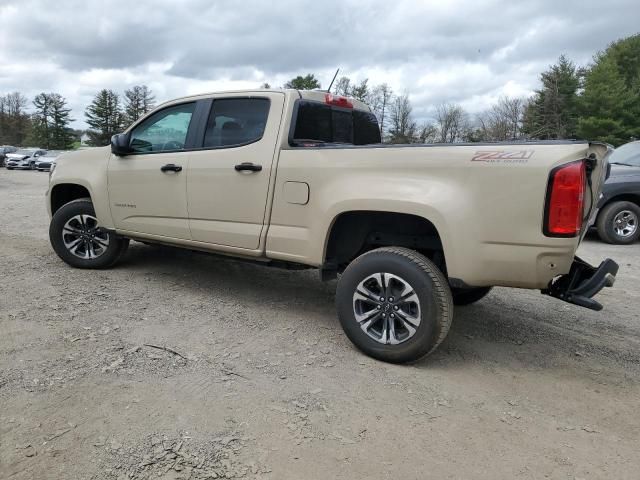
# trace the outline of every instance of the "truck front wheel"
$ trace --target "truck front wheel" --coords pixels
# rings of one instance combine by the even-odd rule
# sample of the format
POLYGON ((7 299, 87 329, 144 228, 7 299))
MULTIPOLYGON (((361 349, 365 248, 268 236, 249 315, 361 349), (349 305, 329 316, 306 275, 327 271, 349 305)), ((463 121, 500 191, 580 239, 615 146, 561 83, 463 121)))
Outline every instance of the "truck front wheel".
POLYGON ((453 316, 453 300, 447 280, 440 270, 426 257, 410 249, 399 247, 386 247, 370 251, 355 259, 346 269, 340 279, 337 287, 336 300, 339 319, 348 338, 363 352, 379 360, 394 363, 401 363, 414 361, 432 352, 446 338, 453 316))
POLYGON ((98 269, 111 267, 126 251, 129 241, 119 237, 113 233, 101 229, 97 220, 92 202, 88 199, 79 199, 70 202, 58 209, 53 216, 49 230, 50 242, 57 255, 66 263, 77 268, 98 269))

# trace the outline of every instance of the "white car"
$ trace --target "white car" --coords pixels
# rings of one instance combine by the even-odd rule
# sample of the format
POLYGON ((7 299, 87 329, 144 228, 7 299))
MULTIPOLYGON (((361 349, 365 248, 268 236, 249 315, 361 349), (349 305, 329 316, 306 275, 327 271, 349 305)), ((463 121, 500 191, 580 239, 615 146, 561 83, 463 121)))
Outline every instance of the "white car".
POLYGON ((41 149, 20 149, 13 153, 7 154, 6 163, 6 167, 8 170, 17 169, 21 169, 30 170, 35 168, 35 163, 38 158, 46 153, 48 151, 41 149))
POLYGON ((48 150, 44 155, 39 156, 35 162, 35 168, 39 171, 50 171, 53 164, 55 164, 57 158, 64 152, 56 150, 48 150))

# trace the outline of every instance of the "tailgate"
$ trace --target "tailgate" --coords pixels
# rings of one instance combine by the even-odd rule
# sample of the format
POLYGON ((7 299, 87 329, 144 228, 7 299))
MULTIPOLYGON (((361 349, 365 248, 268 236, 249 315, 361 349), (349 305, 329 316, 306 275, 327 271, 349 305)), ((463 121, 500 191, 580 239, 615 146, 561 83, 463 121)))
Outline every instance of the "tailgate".
POLYGON ((613 147, 605 143, 597 142, 591 142, 588 149, 587 156, 589 158, 591 166, 591 172, 588 176, 588 186, 586 190, 587 197, 584 202, 586 206, 582 232, 580 237, 581 241, 588 229, 595 221, 598 211, 598 204, 604 184, 609 172, 608 161, 609 156, 613 151, 613 147))

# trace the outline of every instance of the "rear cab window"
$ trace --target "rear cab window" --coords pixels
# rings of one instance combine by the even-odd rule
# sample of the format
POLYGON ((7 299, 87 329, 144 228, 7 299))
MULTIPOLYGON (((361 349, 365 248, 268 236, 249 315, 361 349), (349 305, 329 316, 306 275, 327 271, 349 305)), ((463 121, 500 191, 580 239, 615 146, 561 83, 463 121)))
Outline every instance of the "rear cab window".
POLYGON ((290 137, 290 145, 300 147, 317 146, 327 144, 368 145, 381 143, 381 137, 377 119, 372 112, 356 109, 344 108, 310 100, 297 100, 297 107, 294 111, 294 122, 292 126, 293 133, 290 137))

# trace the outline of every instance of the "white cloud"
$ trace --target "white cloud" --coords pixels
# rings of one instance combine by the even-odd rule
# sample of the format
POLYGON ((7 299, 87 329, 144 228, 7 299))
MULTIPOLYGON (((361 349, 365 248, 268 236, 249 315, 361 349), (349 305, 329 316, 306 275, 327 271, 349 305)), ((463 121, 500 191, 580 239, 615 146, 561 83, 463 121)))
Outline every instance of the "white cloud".
POLYGON ((595 52, 616 39, 636 32, 640 6, 636 0, 609 0, 605 6, 597 0, 516 2, 503 0, 433 1, 402 0, 395 2, 357 0, 294 1, 214 0, 118 0, 89 2, 77 0, 0 0, 0 93, 18 90, 31 97, 42 91, 56 91, 68 98, 77 126, 83 126, 85 107, 100 87, 121 91, 135 84, 148 84, 160 101, 187 94, 226 89, 254 87, 266 81, 279 86, 294 75, 314 72, 326 87, 336 69, 356 80, 369 78, 371 84, 388 82, 396 92, 408 92, 420 120, 429 117, 435 105, 444 101, 459 102, 472 113, 483 110, 502 95, 527 96, 537 87, 539 73, 564 53, 581 65, 587 63, 595 52))

